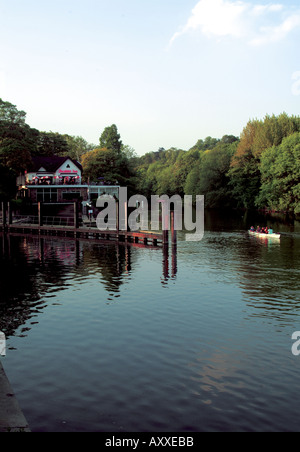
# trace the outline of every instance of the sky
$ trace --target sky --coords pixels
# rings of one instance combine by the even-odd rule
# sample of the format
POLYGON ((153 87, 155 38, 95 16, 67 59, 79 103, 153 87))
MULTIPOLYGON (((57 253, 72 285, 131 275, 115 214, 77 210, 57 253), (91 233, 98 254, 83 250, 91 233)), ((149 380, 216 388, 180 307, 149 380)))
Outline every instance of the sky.
POLYGON ((283 112, 299 116, 300 96, 300 0, 271 1, 259 0, 74 0, 0 0, 0 97, 27 112, 27 124, 41 131, 50 131, 83 137, 90 143, 99 144, 99 138, 105 127, 116 124, 124 144, 131 146, 140 155, 163 148, 168 149, 172 147, 188 150, 199 140, 209 136, 220 138, 226 134, 239 136, 249 120, 283 112))

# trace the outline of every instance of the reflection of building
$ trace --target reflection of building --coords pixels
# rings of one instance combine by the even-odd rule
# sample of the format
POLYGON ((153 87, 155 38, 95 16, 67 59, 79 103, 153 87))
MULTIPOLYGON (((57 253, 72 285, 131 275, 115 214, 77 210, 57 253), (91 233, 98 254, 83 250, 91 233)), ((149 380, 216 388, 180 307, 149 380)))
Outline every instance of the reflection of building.
POLYGON ((32 159, 32 166, 17 178, 17 182, 19 197, 29 199, 34 203, 42 202, 46 204, 65 203, 69 203, 79 200, 85 203, 90 200, 96 199, 103 194, 110 194, 119 197, 119 187, 115 186, 105 185, 102 177, 100 184, 90 185, 82 183, 82 166, 76 161, 68 157, 60 157, 54 156, 52 157, 37 157, 32 159))

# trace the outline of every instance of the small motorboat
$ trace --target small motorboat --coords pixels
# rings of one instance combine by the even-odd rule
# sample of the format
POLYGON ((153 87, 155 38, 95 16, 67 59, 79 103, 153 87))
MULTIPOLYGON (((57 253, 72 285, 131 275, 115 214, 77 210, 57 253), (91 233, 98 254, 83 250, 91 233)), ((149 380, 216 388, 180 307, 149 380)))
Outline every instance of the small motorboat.
POLYGON ((271 239, 275 239, 279 240, 281 239, 281 235, 276 233, 269 234, 263 233, 261 233, 254 231, 249 230, 249 234, 253 236, 260 237, 258 238, 271 239))

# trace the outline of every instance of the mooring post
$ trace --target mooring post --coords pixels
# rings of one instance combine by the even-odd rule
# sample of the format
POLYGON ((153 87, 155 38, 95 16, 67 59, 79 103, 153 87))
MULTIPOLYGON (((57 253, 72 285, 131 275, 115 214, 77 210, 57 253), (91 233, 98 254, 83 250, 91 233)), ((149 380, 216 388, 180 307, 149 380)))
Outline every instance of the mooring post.
POLYGON ((117 240, 119 240, 120 223, 119 205, 119 200, 116 200, 116 228, 117 236, 117 240))
POLYGON ((175 212, 173 211, 171 211, 171 229, 172 245, 175 246, 177 245, 177 232, 175 228, 175 212))

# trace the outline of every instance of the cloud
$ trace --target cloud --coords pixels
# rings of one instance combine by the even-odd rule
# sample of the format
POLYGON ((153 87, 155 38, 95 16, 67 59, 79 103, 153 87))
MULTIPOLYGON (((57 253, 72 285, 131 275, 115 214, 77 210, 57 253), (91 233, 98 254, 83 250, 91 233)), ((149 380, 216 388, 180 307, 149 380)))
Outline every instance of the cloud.
POLYGON ((251 45, 259 46, 284 39, 290 33, 294 30, 300 27, 300 10, 295 11, 288 7, 281 4, 254 5, 245 1, 223 0, 200 0, 194 8, 191 15, 186 24, 181 30, 175 33, 170 41, 170 45, 181 36, 195 30, 199 30, 208 37, 213 37, 218 39, 228 37, 245 40, 251 45))
POLYGON ((285 38, 294 30, 300 27, 300 13, 289 16, 278 25, 270 26, 262 26, 259 31, 259 33, 255 37, 250 40, 250 44, 257 46, 280 41, 285 38))

